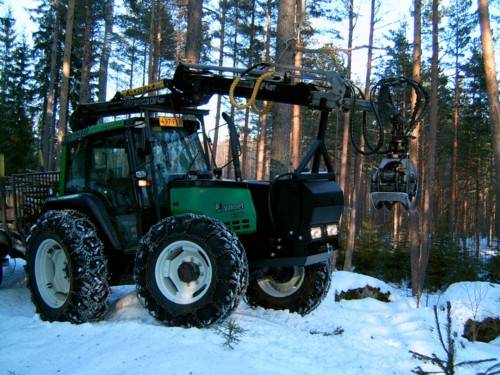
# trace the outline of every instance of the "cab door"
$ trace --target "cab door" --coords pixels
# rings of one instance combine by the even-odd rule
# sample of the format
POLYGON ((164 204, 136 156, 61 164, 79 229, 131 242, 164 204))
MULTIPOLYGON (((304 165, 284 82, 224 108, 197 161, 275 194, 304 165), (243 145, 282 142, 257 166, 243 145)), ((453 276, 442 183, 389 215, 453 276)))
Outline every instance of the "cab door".
POLYGON ((89 191, 99 195, 107 204, 124 248, 133 251, 138 242, 139 233, 139 208, 134 181, 131 171, 129 153, 125 133, 121 131, 116 133, 102 134, 89 140, 88 153, 89 170, 87 187, 89 191))

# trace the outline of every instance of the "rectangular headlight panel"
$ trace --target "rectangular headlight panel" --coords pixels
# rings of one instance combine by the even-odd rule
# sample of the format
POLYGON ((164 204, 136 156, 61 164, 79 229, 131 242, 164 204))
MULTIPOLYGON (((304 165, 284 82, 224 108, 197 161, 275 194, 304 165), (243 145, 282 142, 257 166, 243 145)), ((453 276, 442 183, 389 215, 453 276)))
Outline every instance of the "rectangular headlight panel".
POLYGON ((316 239, 320 239, 322 236, 322 230, 320 226, 315 226, 317 227, 311 227, 310 231, 311 239, 315 240, 316 239))
POLYGON ((328 224, 326 227, 326 231, 328 236, 337 236, 338 234, 338 224, 328 224))

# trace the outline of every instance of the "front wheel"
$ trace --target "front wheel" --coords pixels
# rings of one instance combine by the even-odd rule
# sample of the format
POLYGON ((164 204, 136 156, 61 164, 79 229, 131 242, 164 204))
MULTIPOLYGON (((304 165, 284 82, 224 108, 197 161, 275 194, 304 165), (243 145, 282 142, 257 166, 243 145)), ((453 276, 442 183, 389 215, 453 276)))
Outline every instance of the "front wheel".
POLYGON ((225 318, 236 308, 246 289, 248 281, 248 266, 245 252, 238 238, 217 221, 205 216, 187 214, 167 218, 154 225, 141 241, 136 257, 135 276, 138 294, 144 305, 154 317, 168 325, 175 326, 206 326, 225 318))
POLYGON ((302 315, 306 315, 315 309, 325 297, 329 289, 331 281, 331 266, 329 262, 305 266, 299 266, 271 269, 262 277, 251 280, 247 292, 248 303, 252 306, 259 306, 279 310, 288 310, 291 312, 296 312, 302 315))
POLYGON ((107 260, 104 254, 103 242, 99 239, 95 226, 86 216, 76 211, 68 210, 48 211, 41 216, 33 226, 27 244, 27 282, 37 311, 43 320, 54 321, 69 321, 73 323, 82 323, 101 319, 107 310, 107 299, 109 290, 107 260))

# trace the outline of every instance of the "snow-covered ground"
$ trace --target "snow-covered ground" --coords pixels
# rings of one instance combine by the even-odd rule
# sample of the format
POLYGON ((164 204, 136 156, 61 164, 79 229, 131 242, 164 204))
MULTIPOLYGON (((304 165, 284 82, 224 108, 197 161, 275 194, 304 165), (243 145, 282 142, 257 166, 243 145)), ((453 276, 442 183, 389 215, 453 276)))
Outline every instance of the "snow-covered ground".
MULTIPOLYGON (((159 325, 142 307, 136 297, 133 286, 112 287, 110 302, 113 306, 106 320, 98 323, 77 325, 66 323, 49 323, 41 321, 35 312, 25 285, 25 276, 22 262, 12 262, 4 272, 4 282, 0 289, 0 375, 49 374, 274 374, 407 374, 418 365, 430 370, 433 365, 426 365, 412 358, 409 350, 427 354, 435 353, 440 357, 445 356, 437 338, 432 308, 433 303, 443 305, 447 299, 451 301, 458 334, 457 361, 490 358, 500 359, 500 337, 490 343, 471 343, 461 337, 463 326, 459 326, 469 317, 500 316, 500 285, 485 283, 460 283, 452 285, 444 294, 425 296, 423 300, 429 307, 416 308, 414 300, 408 296, 408 291, 395 288, 379 280, 357 274, 345 272, 334 273, 332 290, 317 310, 305 317, 285 312, 250 308, 244 302, 229 318, 245 331, 232 351, 224 345, 225 339, 216 329, 172 328, 159 325), (391 292, 391 303, 385 303, 372 299, 335 302, 335 292, 352 288, 362 287, 368 284, 391 292)), ((488 365, 459 370, 458 374, 474 374, 488 367, 488 365)), ((441 311, 440 320, 444 321, 445 316, 441 311)))

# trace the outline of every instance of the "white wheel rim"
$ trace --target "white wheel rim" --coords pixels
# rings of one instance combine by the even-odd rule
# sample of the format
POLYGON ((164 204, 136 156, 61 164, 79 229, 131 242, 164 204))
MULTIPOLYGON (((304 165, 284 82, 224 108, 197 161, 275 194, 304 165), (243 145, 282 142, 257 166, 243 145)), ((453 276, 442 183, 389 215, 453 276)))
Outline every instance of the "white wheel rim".
POLYGON ((174 242, 165 247, 160 254, 155 265, 155 279, 160 292, 169 300, 175 303, 184 305, 194 303, 203 297, 207 292, 210 286, 212 278, 212 266, 209 258, 207 254, 200 246, 193 242, 184 240, 174 242), (187 276, 182 274, 186 269, 189 271, 187 276))
POLYGON ((294 293, 300 288, 303 283, 305 276, 305 267, 293 266, 293 275, 286 281, 282 282, 278 281, 271 276, 265 277, 257 280, 259 287, 267 294, 273 297, 278 298, 282 298, 290 296, 294 293))
POLYGON ((35 278, 38 290, 43 301, 50 307, 55 309, 59 308, 65 303, 68 298, 70 289, 69 262, 66 253, 61 245, 56 241, 52 239, 46 239, 39 245, 35 259, 35 278))

